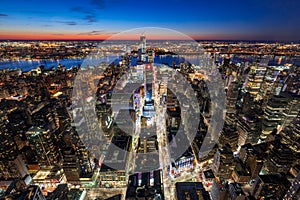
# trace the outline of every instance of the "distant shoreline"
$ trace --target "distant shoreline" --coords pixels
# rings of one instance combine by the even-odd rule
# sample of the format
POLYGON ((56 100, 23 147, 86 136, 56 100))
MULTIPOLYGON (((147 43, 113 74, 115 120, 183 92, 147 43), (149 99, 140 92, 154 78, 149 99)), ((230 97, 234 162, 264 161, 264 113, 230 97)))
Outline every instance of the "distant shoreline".
MULTIPOLYGON (((200 39, 202 40, 196 40, 194 41, 201 42, 215 42, 234 43, 242 43, 240 42, 249 43, 265 43, 270 44, 275 43, 292 44, 290 43, 296 44, 300 44, 300 41, 296 41, 278 40, 220 40, 214 40, 210 39, 206 40, 200 39)), ((7 39, 0 39, 0 42, 86 42, 86 41, 90 42, 94 42, 113 41, 139 41, 137 40, 129 40, 131 39, 125 40, 93 40, 85 39, 79 40, 69 39, 59 40, 55 39, 39 40, 40 39, 34 40, 29 40, 23 39, 25 40, 7 39)), ((153 40, 149 39, 146 41, 150 42, 165 41, 190 41, 188 40, 164 40, 166 39, 160 40, 153 40)))

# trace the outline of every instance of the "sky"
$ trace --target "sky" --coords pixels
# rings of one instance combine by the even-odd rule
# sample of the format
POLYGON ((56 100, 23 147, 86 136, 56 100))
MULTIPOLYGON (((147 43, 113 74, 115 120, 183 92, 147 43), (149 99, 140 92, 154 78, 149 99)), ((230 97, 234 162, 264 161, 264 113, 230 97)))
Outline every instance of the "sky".
MULTIPOLYGON (((27 40, 60 39, 106 39, 112 35, 124 31, 135 28, 148 27, 158 27, 172 29, 188 35, 194 39, 203 40, 271 40, 300 41, 300 0, 294 0, 182 0, 150 0, 146 1, 142 0, 137 1, 129 0, 54 0, 50 1, 36 0, 0 0, 0 39, 23 39, 27 40)), ((171 36, 162 34, 161 38, 168 38, 171 36)))

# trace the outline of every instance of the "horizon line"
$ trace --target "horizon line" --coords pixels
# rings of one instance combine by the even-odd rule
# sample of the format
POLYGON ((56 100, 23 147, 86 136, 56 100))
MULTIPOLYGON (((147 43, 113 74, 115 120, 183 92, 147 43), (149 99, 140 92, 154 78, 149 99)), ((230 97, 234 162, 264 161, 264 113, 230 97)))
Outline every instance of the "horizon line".
MULTIPOLYGON (((193 39, 193 40, 198 42, 203 41, 214 41, 233 42, 273 42, 288 43, 292 43, 296 42, 299 43, 300 41, 300 40, 285 40, 263 39, 193 39)), ((42 41, 139 41, 139 39, 118 39, 113 40, 109 39, 0 39, 1 42, 10 41, 37 41, 35 42, 42 41)), ((192 41, 192 40, 185 39, 187 40, 181 39, 147 39, 147 41, 192 41)))

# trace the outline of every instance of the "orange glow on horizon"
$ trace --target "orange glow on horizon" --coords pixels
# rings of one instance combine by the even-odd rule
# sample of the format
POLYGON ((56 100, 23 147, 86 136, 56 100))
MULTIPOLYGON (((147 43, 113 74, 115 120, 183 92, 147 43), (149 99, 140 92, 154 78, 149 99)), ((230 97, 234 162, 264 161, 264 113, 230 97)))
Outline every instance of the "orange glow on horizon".
MULTIPOLYGON (((36 32, 24 32, 20 31, 18 32, 10 32, 0 33, 0 40, 104 40, 108 39, 115 40, 139 40, 139 34, 135 33, 133 34, 129 32, 129 34, 123 33, 119 34, 105 33, 97 35, 82 34, 68 33, 58 34, 54 33, 36 32)), ((157 34, 159 33, 154 34, 146 34, 147 40, 186 40, 190 38, 194 40, 238 40, 242 37, 236 35, 210 34, 192 34, 187 37, 174 34, 175 35, 157 34)))
POLYGON ((0 33, 0 40, 104 40, 110 37, 112 35, 111 34, 91 35, 86 34, 86 35, 77 34, 69 33, 60 34, 50 33, 41 33, 33 32, 35 33, 25 32, 18 32, 10 33, 12 32, 7 32, 5 33, 0 33))

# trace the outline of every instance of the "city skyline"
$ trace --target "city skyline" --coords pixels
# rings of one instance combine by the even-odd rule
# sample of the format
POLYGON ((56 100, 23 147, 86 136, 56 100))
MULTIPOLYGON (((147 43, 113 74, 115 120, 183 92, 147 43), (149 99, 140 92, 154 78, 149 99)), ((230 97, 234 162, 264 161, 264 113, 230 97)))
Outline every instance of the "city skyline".
MULTIPOLYGON (((300 37, 298 33, 300 29, 297 25, 300 22, 297 10, 300 4, 298 1, 291 1, 287 2, 279 0, 273 1, 244 1, 242 2, 234 0, 230 1, 191 1, 188 3, 176 0, 141 2, 112 0, 114 1, 98 0, 91 0, 87 2, 79 1, 74 2, 70 1, 55 1, 50 3, 32 0, 27 1, 25 5, 22 1, 16 1, 12 4, 5 0, 0 2, 0 40, 103 40, 116 33, 139 27, 160 27, 177 30, 186 34, 196 40, 266 40, 289 41, 299 41, 300 37)), ((168 38, 168 36, 161 34, 160 39, 168 38)))
MULTIPOLYGON (((279 200, 299 199, 299 188, 298 184, 300 168, 299 160, 300 100, 300 67, 295 61, 299 58, 300 44, 250 43, 203 42, 204 57, 193 55, 203 47, 194 41, 147 42, 147 34, 140 34, 139 43, 106 41, 107 45, 100 47, 107 55, 124 52, 113 61, 108 56, 106 60, 97 59, 103 55, 99 51, 85 63, 81 58, 97 49, 97 42, 75 41, 61 41, 51 42, 43 41, 1 42, 1 64, 6 67, 1 70, 0 115, 0 199, 78 200, 83 199, 135 199, 139 198, 180 200, 193 199, 218 200, 239 199, 245 200, 269 198, 279 200), (179 50, 187 55, 182 57, 171 53, 179 50), (18 64, 24 62, 24 68, 18 64)), ((168 30, 162 29, 160 33, 168 30)))

